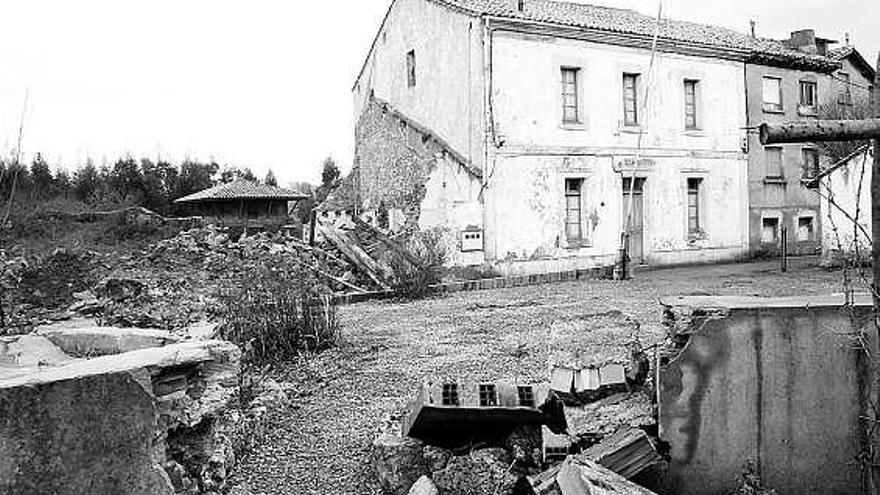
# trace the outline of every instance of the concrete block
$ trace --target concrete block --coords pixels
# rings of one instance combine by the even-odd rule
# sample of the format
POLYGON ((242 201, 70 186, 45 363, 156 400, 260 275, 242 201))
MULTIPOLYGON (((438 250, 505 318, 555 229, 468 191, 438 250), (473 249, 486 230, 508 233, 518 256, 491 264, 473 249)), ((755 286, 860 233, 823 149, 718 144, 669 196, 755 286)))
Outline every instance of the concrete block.
POLYGON ((36 334, 48 339, 66 353, 75 357, 89 357, 116 354, 137 350, 163 346, 181 341, 182 338, 162 330, 130 328, 99 327, 67 328, 57 327, 37 327, 36 334))

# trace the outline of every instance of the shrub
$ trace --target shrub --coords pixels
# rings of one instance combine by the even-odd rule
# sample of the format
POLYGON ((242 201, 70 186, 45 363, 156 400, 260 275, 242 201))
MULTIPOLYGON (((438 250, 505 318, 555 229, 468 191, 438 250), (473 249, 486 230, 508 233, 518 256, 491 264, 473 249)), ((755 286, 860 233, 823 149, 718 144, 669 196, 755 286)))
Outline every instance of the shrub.
POLYGON ((220 315, 223 320, 220 330, 222 337, 242 347, 246 364, 260 365, 290 359, 302 351, 318 351, 338 343, 337 309, 329 287, 317 277, 312 265, 318 261, 304 253, 286 249, 284 245, 268 242, 265 233, 256 238, 245 238, 240 241, 241 257, 227 268, 226 280, 222 283, 218 297, 221 303, 220 315))

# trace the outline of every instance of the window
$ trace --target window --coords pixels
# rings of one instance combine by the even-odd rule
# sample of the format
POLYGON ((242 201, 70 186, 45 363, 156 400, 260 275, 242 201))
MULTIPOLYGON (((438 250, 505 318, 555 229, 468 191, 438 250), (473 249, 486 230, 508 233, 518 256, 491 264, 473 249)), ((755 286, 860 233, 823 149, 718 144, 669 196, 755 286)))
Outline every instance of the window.
POLYGON ((525 407, 535 407, 535 402, 533 388, 530 386, 520 386, 517 388, 519 403, 519 405, 525 407))
POLYGON ((817 150, 809 148, 802 148, 803 168, 803 173, 802 178, 806 180, 815 178, 819 172, 819 156, 817 150))
POLYGON ((701 231, 700 218, 700 190, 702 183, 702 179, 696 178, 688 178, 687 183, 688 211, 688 233, 691 234, 699 233, 701 231))
POLYGON ((814 220, 812 216, 807 216, 805 217, 799 217, 798 219, 797 242, 810 242, 814 240, 814 220))
POLYGON ((783 109, 783 104, 781 82, 781 78, 775 77, 763 77, 763 107, 764 111, 773 112, 781 112, 783 109))
POLYGON ((840 88, 838 94, 838 104, 846 106, 852 106, 851 86, 850 75, 846 73, 838 73, 838 77, 840 84, 840 88))
POLYGON ((768 147, 765 150, 765 179, 783 179, 783 171, 782 148, 768 147))
POLYGON ((762 223, 761 240, 762 244, 777 244, 778 240, 778 236, 779 218, 763 218, 762 223))
POLYGON ((579 123, 580 119, 578 107, 578 69, 574 68, 562 68, 561 72, 562 78, 562 89, 563 123, 579 123))
POLYGON ((638 74, 625 74, 623 76, 623 94, 624 116, 624 124, 629 126, 638 125, 637 94, 638 96, 638 74))
POLYGON ((578 243, 583 240, 582 221, 582 199, 583 179, 565 179, 566 224, 566 236, 569 242, 578 243))
POLYGON ((684 80, 685 98, 685 125, 686 129, 698 129, 697 108, 697 89, 698 81, 694 80, 684 80))
POLYGON ((498 404, 496 386, 493 384, 480 384, 479 387, 479 396, 480 406, 497 406, 498 404))
POLYGON ((414 50, 410 50, 406 56, 407 81, 408 87, 415 87, 416 83, 416 56, 414 50))
POLYGON ((459 405, 458 386, 454 383, 443 384, 442 393, 442 404, 445 405, 455 406, 459 405))
POLYGON ((799 112, 805 114, 815 114, 817 109, 817 83, 810 81, 800 81, 799 112))

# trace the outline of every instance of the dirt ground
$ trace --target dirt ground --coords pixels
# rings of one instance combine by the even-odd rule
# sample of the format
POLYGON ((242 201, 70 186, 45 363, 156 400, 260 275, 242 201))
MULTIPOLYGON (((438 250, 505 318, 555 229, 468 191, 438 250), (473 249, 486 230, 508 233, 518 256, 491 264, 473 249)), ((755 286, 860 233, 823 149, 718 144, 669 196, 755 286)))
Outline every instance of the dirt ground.
POLYGON ((429 376, 467 376, 476 379, 517 379, 523 382, 546 380, 548 353, 595 329, 616 329, 622 340, 636 336, 648 346, 662 338, 660 298, 681 295, 717 295, 726 294, 778 296, 842 291, 840 273, 819 268, 815 257, 795 260, 785 275, 775 262, 681 268, 637 272, 634 281, 619 282, 595 280, 456 294, 407 303, 369 302, 341 308, 344 343, 338 348, 287 366, 277 378, 297 384, 292 412, 273 418, 273 426, 266 442, 240 464, 234 476, 235 493, 272 494, 380 494, 370 469, 370 445, 382 421, 391 413, 402 413, 423 379, 429 376))

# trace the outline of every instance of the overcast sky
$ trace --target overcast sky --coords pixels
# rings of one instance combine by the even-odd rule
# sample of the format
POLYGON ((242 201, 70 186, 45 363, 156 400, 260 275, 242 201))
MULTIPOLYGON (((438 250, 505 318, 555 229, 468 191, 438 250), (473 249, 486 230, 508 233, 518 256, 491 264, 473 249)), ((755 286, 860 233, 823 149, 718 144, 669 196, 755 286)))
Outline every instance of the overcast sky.
MULTIPOLYGON (((319 181, 321 161, 332 155, 345 170, 349 169, 354 144, 350 89, 390 0, 241 0, 236 2, 221 0, 3 0, 0 11, 0 148, 5 154, 14 149, 25 93, 29 94, 22 151, 28 156, 39 150, 51 163, 72 167, 90 157, 98 163, 126 154, 180 160, 184 155, 253 168, 261 177, 270 166, 282 182, 297 180, 319 181)), ((664 0, 665 16, 726 26, 747 32, 749 19, 756 19, 760 36, 785 37, 790 30, 812 27, 821 36, 842 40, 846 31, 869 62, 875 63, 880 43, 880 8, 874 0, 664 0)), ((658 0, 598 0, 586 2, 656 13, 658 0)))

